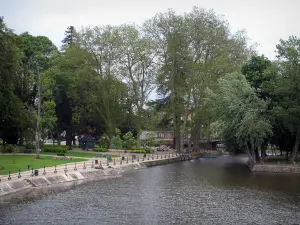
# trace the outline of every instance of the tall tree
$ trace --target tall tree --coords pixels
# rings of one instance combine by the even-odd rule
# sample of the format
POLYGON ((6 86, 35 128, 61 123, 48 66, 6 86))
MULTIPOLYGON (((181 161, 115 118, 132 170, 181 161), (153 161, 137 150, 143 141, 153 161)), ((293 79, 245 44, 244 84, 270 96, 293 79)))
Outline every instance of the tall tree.
POLYGON ((244 75, 237 73, 233 73, 225 76, 226 77, 218 79, 218 87, 215 91, 209 90, 207 95, 209 96, 206 102, 211 108, 211 112, 214 113, 215 119, 216 117, 215 127, 218 131, 221 137, 228 134, 229 129, 232 137, 235 137, 239 145, 245 149, 249 159, 251 169, 256 161, 254 152, 256 147, 260 148, 265 138, 266 138, 272 134, 272 127, 270 121, 266 118, 265 113, 267 108, 267 104, 264 100, 259 98, 255 92, 255 89, 250 86, 244 75))
POLYGON ((76 30, 75 29, 73 26, 69 26, 65 32, 65 37, 62 41, 64 47, 70 47, 74 42, 74 38, 76 30))
POLYGON ((153 45, 151 39, 144 37, 141 32, 139 28, 133 25, 123 25, 118 27, 121 43, 120 51, 119 70, 123 78, 130 87, 132 97, 136 115, 135 123, 138 135, 138 137, 140 132, 141 126, 141 121, 145 104, 150 94, 154 90, 154 85, 155 77, 157 69, 154 61, 156 58, 156 50, 153 45))
POLYGON ((16 44, 16 36, 5 24, 2 18, 0 16, 0 60, 0 125, 0 135, 4 142, 4 143, 15 144, 17 143, 22 119, 22 103, 19 98, 14 94, 17 81, 18 62, 19 58, 19 53, 16 44))
POLYGON ((282 68, 282 75, 278 81, 276 92, 280 102, 274 110, 276 114, 283 122, 286 128, 291 131, 294 137, 294 144, 292 153, 291 157, 291 161, 294 162, 298 152, 300 139, 300 98, 299 94, 300 80, 299 72, 300 74, 300 39, 294 36, 290 36, 288 40, 280 40, 280 43, 276 46, 277 50, 278 58, 280 60, 280 64, 282 68))

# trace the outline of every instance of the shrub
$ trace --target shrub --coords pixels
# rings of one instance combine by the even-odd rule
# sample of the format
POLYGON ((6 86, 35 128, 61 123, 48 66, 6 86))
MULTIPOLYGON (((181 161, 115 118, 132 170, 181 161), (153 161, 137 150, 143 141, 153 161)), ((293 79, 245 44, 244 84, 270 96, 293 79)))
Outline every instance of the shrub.
POLYGON ((130 150, 131 153, 147 153, 146 150, 141 149, 138 149, 134 150, 130 150))
POLYGON ((9 145, 2 145, 1 150, 2 153, 16 153, 17 151, 16 147, 13 145, 7 144, 9 145))
POLYGON ((60 153, 66 153, 69 148, 69 146, 65 146, 51 145, 44 145, 44 149, 43 147, 44 152, 60 153))
POLYGON ((145 148, 133 148, 132 147, 131 152, 134 151, 145 151, 142 153, 147 153, 147 154, 151 153, 151 149, 145 148))
POLYGON ((114 137, 113 135, 112 142, 112 147, 115 149, 122 149, 123 143, 123 142, 119 135, 115 135, 114 137))
POLYGON ((95 147, 93 150, 93 151, 98 152, 106 152, 109 150, 107 148, 95 147))
POLYGON ((104 148, 108 148, 109 146, 109 137, 105 134, 104 133, 98 141, 99 143, 99 147, 104 148))
POLYGON ((135 139, 132 133, 133 132, 128 131, 130 132, 127 132, 127 133, 123 135, 123 147, 126 149, 131 149, 135 146, 137 145, 137 141, 135 139))
POLYGON ((26 143, 25 148, 28 149, 35 149, 35 145, 32 143, 26 143))

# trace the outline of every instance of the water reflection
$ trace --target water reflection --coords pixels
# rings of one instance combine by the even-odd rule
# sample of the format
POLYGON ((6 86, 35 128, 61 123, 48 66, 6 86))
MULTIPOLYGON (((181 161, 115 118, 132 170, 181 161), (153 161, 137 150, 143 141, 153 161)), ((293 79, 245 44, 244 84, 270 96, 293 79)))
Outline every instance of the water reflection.
POLYGON ((126 174, 121 178, 117 179, 93 182, 80 185, 60 186, 51 189, 47 188, 36 190, 35 193, 43 193, 40 195, 36 194, 36 199, 26 199, 22 202, 10 199, 10 203, 0 203, 0 224, 41 224, 41 220, 46 224, 299 224, 300 218, 300 175, 292 175, 252 173, 244 166, 238 163, 244 158, 221 157, 217 159, 204 159, 155 167, 138 171, 134 173, 126 174))

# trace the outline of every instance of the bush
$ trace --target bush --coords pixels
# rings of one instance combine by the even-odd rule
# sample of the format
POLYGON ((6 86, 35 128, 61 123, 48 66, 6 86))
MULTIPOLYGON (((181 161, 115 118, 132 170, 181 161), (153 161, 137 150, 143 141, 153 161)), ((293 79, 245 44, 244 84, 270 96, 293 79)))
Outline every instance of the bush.
POLYGON ((105 134, 104 133, 98 141, 99 143, 99 147, 104 148, 108 148, 109 146, 109 137, 105 134))
POLYGON ((138 149, 134 150, 130 150, 131 153, 147 153, 146 150, 141 149, 138 149))
POLYGON ((143 152, 141 153, 147 153, 147 154, 151 153, 151 149, 143 148, 133 148, 132 147, 131 152, 134 151, 145 151, 143 152))
POLYGON ((135 139, 132 133, 133 132, 128 131, 130 132, 127 132, 127 133, 123 135, 123 147, 126 149, 131 149, 135 146, 137 145, 137 141, 135 139))
POLYGON ((112 142, 112 147, 115 149, 122 149, 123 143, 123 142, 119 135, 115 135, 114 137, 113 135, 112 142))
POLYGON ((28 149, 35 149, 35 145, 32 143, 26 143, 25 148, 28 149))
POLYGON ((9 145, 2 145, 1 150, 2 153, 16 153, 17 152, 17 148, 13 145, 7 144, 9 145))
POLYGON ((69 150, 69 146, 65 146, 51 145, 44 145, 43 151, 45 152, 60 153, 65 153, 69 150))
POLYGON ((107 148, 95 147, 93 150, 93 151, 98 152, 106 152, 109 150, 107 148))

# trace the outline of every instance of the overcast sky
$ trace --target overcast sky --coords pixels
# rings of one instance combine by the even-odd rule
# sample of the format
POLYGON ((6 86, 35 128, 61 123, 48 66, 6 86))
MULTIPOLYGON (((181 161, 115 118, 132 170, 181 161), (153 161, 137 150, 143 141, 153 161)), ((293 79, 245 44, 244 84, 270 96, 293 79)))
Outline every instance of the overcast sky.
POLYGON ((164 12, 170 7, 178 13, 190 12, 193 6, 197 6, 208 9, 214 9, 218 14, 222 14, 229 22, 233 30, 245 29, 252 41, 261 44, 258 48, 259 53, 263 54, 272 59, 275 59, 275 47, 280 38, 287 39, 291 34, 300 37, 300 0, 153 0, 149 1, 141 0, 42 0, 0 0, 0 16, 4 16, 4 20, 9 28, 14 29, 16 33, 21 33, 27 31, 33 35, 43 35, 49 37, 57 46, 61 46, 61 41, 64 37, 64 32, 67 27, 71 25, 78 27, 90 25, 98 25, 109 24, 116 25, 124 23, 133 23, 142 24, 143 21, 152 17, 157 13, 164 12))

